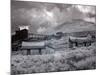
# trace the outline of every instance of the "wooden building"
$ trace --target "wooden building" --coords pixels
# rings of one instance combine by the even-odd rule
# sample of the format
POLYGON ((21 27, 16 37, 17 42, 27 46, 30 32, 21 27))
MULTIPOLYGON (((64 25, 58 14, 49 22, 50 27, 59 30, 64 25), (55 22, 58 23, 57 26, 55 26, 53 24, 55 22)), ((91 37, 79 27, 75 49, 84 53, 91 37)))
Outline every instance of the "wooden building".
POLYGON ((31 50, 38 50, 39 54, 42 54, 42 51, 40 50, 45 49, 45 42, 39 42, 27 41, 23 41, 22 43, 21 50, 26 50, 27 51, 27 55, 30 55, 31 54, 31 50))

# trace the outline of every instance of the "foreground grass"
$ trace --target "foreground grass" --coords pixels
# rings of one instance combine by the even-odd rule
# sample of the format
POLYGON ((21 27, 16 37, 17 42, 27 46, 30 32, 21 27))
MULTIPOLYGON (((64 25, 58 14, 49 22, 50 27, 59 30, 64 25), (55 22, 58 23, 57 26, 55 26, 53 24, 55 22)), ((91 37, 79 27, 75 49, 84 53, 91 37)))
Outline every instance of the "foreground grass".
POLYGON ((21 74, 36 73, 47 72, 62 71, 67 71, 80 70, 95 69, 96 67, 96 54, 95 45, 93 44, 92 46, 88 47, 84 47, 71 49, 64 51, 59 51, 53 54, 37 55, 27 55, 29 56, 23 55, 13 55, 11 59, 11 67, 12 75, 21 74))

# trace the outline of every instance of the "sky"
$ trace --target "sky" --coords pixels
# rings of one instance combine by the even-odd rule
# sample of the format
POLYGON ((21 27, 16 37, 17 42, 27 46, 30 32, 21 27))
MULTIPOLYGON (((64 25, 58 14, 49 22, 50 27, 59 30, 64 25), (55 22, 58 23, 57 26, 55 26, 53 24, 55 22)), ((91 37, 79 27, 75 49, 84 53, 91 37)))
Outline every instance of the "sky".
MULTIPOLYGON (((78 20, 80 20, 76 22, 80 22, 81 21, 91 23, 95 25, 96 10, 95 6, 78 5, 66 4, 50 3, 40 2, 24 1, 12 1, 11 4, 11 24, 12 32, 16 31, 17 30, 19 26, 27 26, 28 24, 29 28, 29 32, 32 33, 40 33, 44 34, 46 33, 48 34, 52 32, 56 32, 57 31, 55 30, 60 31, 56 29, 63 26, 61 25, 65 25, 67 32, 68 30, 69 29, 71 25, 67 23, 73 23, 74 25, 74 21, 78 20)), ((86 25, 83 26, 87 27, 86 25)), ((63 27, 62 29, 64 29, 63 27)))

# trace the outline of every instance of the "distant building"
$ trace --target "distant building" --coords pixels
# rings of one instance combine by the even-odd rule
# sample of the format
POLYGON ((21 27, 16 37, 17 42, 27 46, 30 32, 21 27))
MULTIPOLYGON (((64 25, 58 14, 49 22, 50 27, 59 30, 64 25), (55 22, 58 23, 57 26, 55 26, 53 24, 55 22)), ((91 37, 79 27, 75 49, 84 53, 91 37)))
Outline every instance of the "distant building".
POLYGON ((17 31, 15 31, 12 35, 12 42, 21 41, 28 38, 28 34, 29 26, 19 26, 17 31))
POLYGON ((36 40, 37 41, 42 40, 46 40, 48 37, 48 35, 38 34, 29 33, 28 36, 28 37, 31 41, 34 40, 32 41, 36 40))

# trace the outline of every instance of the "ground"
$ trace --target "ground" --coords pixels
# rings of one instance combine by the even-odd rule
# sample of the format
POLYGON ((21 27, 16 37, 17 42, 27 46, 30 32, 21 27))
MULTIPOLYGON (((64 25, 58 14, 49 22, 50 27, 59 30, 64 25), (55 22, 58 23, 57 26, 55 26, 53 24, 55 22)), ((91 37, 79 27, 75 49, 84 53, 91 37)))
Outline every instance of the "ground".
POLYGON ((56 51, 56 52, 51 54, 35 55, 24 55, 20 54, 16 55, 12 55, 11 60, 11 71, 12 75, 21 74, 37 73, 45 72, 66 71, 81 70, 95 69, 96 67, 96 48, 95 48, 96 46, 94 42, 92 45, 88 47, 85 47, 71 48, 72 49, 68 48, 65 50, 56 51))

